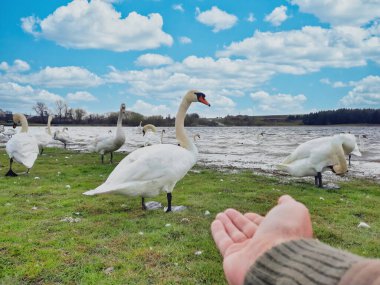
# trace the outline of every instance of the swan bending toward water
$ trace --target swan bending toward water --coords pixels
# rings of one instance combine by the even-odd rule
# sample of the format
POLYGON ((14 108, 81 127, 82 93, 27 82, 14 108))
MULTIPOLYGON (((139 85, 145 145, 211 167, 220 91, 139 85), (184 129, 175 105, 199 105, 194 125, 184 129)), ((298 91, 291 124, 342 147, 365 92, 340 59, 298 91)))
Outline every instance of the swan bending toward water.
POLYGON ((11 139, 6 143, 6 151, 10 159, 10 165, 9 170, 6 174, 6 176, 18 176, 12 169, 13 160, 17 162, 24 165, 27 169, 27 173, 29 173, 29 170, 33 167, 34 163, 37 158, 39 152, 37 140, 36 141, 35 137, 27 133, 28 129, 28 123, 26 117, 22 114, 17 113, 13 115, 13 120, 15 124, 19 123, 23 124, 20 133, 13 135, 11 139))
POLYGON ((101 157, 101 162, 104 163, 104 155, 108 153, 110 153, 110 163, 113 163, 113 152, 117 150, 124 144, 125 140, 125 134, 122 128, 122 117, 124 116, 125 112, 125 108, 126 108, 124 103, 123 102, 120 106, 119 114, 118 116, 117 127, 115 136, 111 136, 109 135, 101 137, 96 138, 92 145, 90 146, 90 150, 96 152, 100 153, 101 157))
POLYGON ((339 134, 337 135, 314 139, 306 142, 298 146, 278 167, 279 169, 287 171, 291 175, 300 177, 305 176, 315 176, 315 185, 322 188, 322 172, 330 168, 336 175, 343 175, 348 169, 347 163, 345 155, 350 154, 361 156, 354 134, 339 134))
POLYGON ((163 137, 166 132, 164 129, 161 131, 161 135, 159 139, 156 135, 157 130, 155 126, 152 124, 148 124, 144 126, 142 132, 145 139, 144 146, 144 147, 147 146, 155 144, 163 143, 163 137))
POLYGON ((51 122, 53 117, 50 115, 49 114, 48 119, 46 131, 45 133, 40 133, 35 135, 36 140, 37 140, 40 153, 41 156, 45 147, 49 144, 52 139, 51 126, 51 122))
POLYGON ((187 111, 192 102, 200 102, 209 106, 204 94, 193 90, 186 93, 179 107, 175 122, 176 138, 180 142, 181 146, 170 144, 158 144, 138 149, 132 152, 121 161, 112 172, 104 183, 93 190, 85 192, 84 195, 92 195, 110 193, 119 193, 130 196, 142 196, 142 208, 146 209, 144 198, 156 196, 161 192, 166 192, 168 205, 167 212, 171 211, 172 192, 177 182, 184 177, 196 162, 198 151, 192 140, 187 135, 184 126, 184 120, 187 111))
POLYGON ((61 130, 59 130, 55 131, 53 138, 55 140, 61 141, 64 145, 65 150, 66 148, 68 143, 71 142, 71 139, 68 133, 67 134, 68 128, 66 127, 61 130))

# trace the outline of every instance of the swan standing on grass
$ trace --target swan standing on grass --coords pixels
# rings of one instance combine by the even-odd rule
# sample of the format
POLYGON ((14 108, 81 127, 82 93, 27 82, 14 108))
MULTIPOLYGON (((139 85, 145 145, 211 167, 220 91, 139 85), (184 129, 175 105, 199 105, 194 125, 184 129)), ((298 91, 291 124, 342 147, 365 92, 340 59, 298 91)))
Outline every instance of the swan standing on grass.
POLYGON ((49 114, 47 125, 46 132, 37 134, 35 136, 36 140, 37 140, 40 153, 41 156, 45 147, 50 143, 52 139, 52 135, 50 127, 51 126, 51 122, 53 117, 50 115, 49 114))
POLYGON ((203 93, 196 91, 189 91, 184 97, 179 107, 175 122, 176 138, 180 142, 181 146, 170 144, 158 144, 138 149, 131 153, 122 160, 112 172, 104 183, 95 189, 88 191, 82 194, 91 195, 110 193, 119 193, 130 196, 142 196, 142 208, 146 209, 144 198, 156 196, 161 192, 166 192, 168 205, 167 212, 171 211, 172 192, 177 182, 184 177, 197 161, 197 157, 198 151, 192 140, 187 135, 184 126, 184 120, 187 111, 192 102, 200 102, 206 105, 210 106, 203 93))
POLYGON ((110 163, 113 163, 113 152, 117 150, 124 144, 125 140, 125 134, 122 128, 122 119, 125 113, 125 103, 121 104, 117 123, 117 127, 115 136, 109 136, 109 135, 97 138, 95 140, 92 146, 90 146, 90 150, 93 151, 97 152, 101 154, 101 162, 104 163, 104 155, 108 153, 110 153, 110 163))
POLYGON ((19 123, 23 124, 20 133, 13 135, 11 139, 6 143, 6 151, 10 159, 10 166, 9 170, 6 174, 6 176, 18 176, 12 169, 12 165, 13 161, 17 162, 24 165, 27 169, 27 173, 29 173, 29 170, 33 167, 34 163, 37 158, 39 152, 37 140, 36 141, 35 137, 27 133, 28 129, 28 123, 26 117, 22 114, 17 113, 13 115, 13 120, 15 124, 19 123))
POLYGON ((336 175, 343 175, 348 169, 345 155, 350 154, 361 156, 354 134, 339 134, 337 135, 314 139, 306 142, 298 146, 278 167, 279 169, 287 171, 291 175, 300 177, 307 176, 315 176, 315 185, 322 188, 322 172, 330 168, 336 175))
POLYGON ((66 127, 61 130, 59 130, 55 131, 53 138, 55 140, 61 141, 64 145, 65 150, 67 145, 71 141, 71 139, 68 133, 67 134, 68 128, 66 127))

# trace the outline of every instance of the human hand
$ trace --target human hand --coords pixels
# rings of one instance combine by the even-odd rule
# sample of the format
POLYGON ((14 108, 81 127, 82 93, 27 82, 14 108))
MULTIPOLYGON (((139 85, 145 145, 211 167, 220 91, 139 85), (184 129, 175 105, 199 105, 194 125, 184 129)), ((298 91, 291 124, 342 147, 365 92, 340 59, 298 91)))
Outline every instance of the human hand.
POLYGON ((234 285, 238 285, 243 284, 246 273, 256 260, 269 249, 283 242, 304 238, 311 238, 313 234, 310 216, 307 208, 302 204, 296 201, 288 195, 284 195, 278 199, 278 205, 273 208, 263 217, 255 213, 249 213, 243 214, 233 209, 229 209, 217 215, 211 226, 212 235, 217 246, 223 257, 223 266, 226 278, 229 284, 234 285))

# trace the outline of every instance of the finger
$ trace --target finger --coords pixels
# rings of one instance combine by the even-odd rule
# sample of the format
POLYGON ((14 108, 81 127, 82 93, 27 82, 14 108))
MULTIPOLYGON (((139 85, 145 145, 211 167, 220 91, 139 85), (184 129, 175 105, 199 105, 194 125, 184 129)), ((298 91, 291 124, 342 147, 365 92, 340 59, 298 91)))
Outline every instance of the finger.
POLYGON ((281 204, 290 202, 294 202, 295 200, 289 195, 282 195, 278 200, 278 204, 281 204))
POLYGON ((245 214, 244 215, 244 216, 257 225, 260 225, 264 218, 264 217, 258 214, 254 213, 247 213, 245 214))
POLYGON ((251 238, 253 236, 257 229, 257 225, 239 212, 234 209, 226 209, 225 214, 229 217, 232 222, 247 238, 251 238))
POLYGON ((244 233, 240 232, 242 231, 236 227, 228 216, 224 213, 219 213, 216 217, 216 219, 222 222, 224 227, 225 228, 227 233, 234 242, 240 242, 246 240, 247 238, 244 233))
POLYGON ((227 233, 222 222, 218 220, 214 220, 211 225, 211 230, 213 238, 217 246, 217 247, 224 258, 224 254, 229 247, 229 246, 233 244, 232 240, 227 233))

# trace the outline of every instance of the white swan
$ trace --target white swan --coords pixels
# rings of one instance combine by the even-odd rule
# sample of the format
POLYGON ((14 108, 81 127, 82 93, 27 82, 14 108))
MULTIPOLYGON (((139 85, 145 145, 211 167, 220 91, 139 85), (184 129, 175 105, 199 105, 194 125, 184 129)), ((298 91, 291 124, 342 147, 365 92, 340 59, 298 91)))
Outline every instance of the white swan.
POLYGON ((287 171, 291 175, 300 177, 305 176, 315 176, 315 183, 318 187, 322 187, 322 172, 327 169, 331 169, 335 173, 342 176, 348 169, 345 155, 350 154, 361 156, 359 149, 356 142, 355 136, 351 134, 339 134, 337 135, 314 139, 306 142, 300 145, 279 165, 278 164, 279 169, 287 171))
POLYGON ((104 162, 104 155, 108 153, 110 153, 110 161, 112 164, 113 160, 113 152, 117 150, 124 144, 125 140, 125 134, 122 128, 122 117, 124 116, 125 112, 125 104, 123 103, 120 107, 117 124, 117 127, 115 136, 111 136, 109 135, 101 137, 96 138, 92 145, 91 147, 90 145, 90 150, 97 152, 101 154, 101 160, 103 164, 104 162))
POLYGON ((55 131, 54 136, 53 134, 53 139, 56 140, 61 141, 64 145, 65 150, 67 145, 71 141, 71 139, 68 133, 67 134, 68 128, 66 127, 61 130, 59 130, 55 131))
POLYGON ((136 127, 136 133, 139 134, 142 132, 142 121, 140 121, 139 126, 136 127))
POLYGON ((27 174, 32 167, 33 167, 34 163, 37 158, 39 151, 37 141, 34 136, 27 133, 28 129, 28 124, 27 120, 23 114, 17 113, 13 115, 13 121, 16 123, 21 123, 22 127, 20 133, 13 135, 11 139, 6 143, 6 151, 10 159, 10 166, 9 170, 6 174, 6 176, 18 176, 12 169, 12 165, 13 161, 17 162, 24 165, 27 169, 27 174))
POLYGON ((156 127, 152 124, 148 124, 143 126, 142 132, 144 137, 144 146, 147 146, 155 144, 163 143, 163 136, 165 132, 165 130, 163 130, 162 129, 160 138, 156 135, 157 131, 156 127))
POLYGON ((50 143, 52 139, 51 126, 51 122, 53 118, 51 115, 49 115, 47 125, 46 132, 37 134, 34 135, 38 143, 39 151, 40 151, 40 155, 42 155, 44 148, 45 147, 50 143))
POLYGON ((157 195, 161 192, 166 192, 168 204, 167 212, 171 211, 172 192, 174 187, 179 180, 183 178, 196 162, 198 150, 191 139, 189 139, 184 128, 184 121, 187 110, 192 102, 200 102, 209 106, 211 105, 207 102, 203 93, 194 90, 188 92, 184 97, 178 111, 175 122, 176 138, 180 142, 181 146, 169 144, 158 144, 138 149, 134 151, 124 158, 112 172, 104 183, 94 190, 88 191, 82 194, 88 195, 92 195, 117 192, 129 196, 136 196, 138 195, 142 197, 142 208, 146 209, 144 201, 144 197, 152 197, 157 195))

